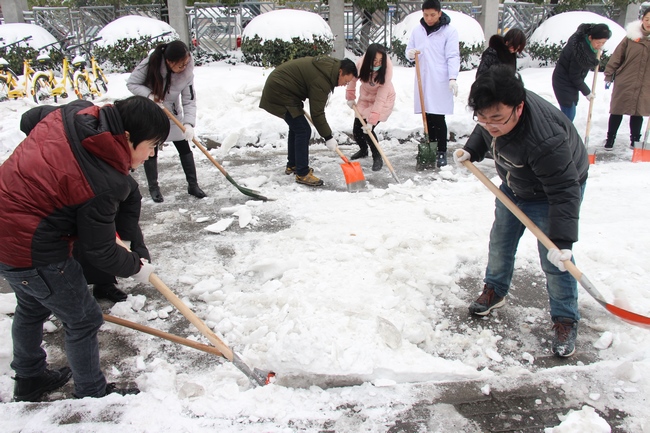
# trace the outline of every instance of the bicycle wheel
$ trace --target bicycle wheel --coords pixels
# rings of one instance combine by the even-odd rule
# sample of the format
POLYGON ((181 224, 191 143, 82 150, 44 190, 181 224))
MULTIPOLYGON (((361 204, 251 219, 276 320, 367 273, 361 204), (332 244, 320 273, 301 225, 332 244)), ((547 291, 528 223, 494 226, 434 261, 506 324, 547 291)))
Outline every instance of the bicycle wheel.
POLYGON ((105 94, 108 90, 107 85, 103 78, 100 76, 98 76, 95 81, 95 84, 97 88, 98 89, 102 88, 105 94))
POLYGON ((3 101, 8 100, 9 87, 7 81, 6 77, 0 77, 0 101, 3 101))
POLYGON ((34 78, 32 92, 34 100, 37 103, 44 101, 52 97, 52 88, 49 81, 48 77, 45 75, 41 75, 37 74, 34 78))
POLYGON ((94 100, 94 96, 91 91, 90 84, 87 79, 86 76, 80 73, 76 73, 74 79, 74 83, 75 91, 79 99, 88 99, 88 97, 94 100))

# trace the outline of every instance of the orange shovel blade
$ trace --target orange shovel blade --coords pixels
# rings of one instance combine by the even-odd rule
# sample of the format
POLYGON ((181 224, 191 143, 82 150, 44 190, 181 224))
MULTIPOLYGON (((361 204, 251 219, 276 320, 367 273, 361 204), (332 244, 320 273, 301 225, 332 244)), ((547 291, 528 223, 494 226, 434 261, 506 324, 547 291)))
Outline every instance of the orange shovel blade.
POLYGON ((347 186, 349 192, 353 192, 361 190, 365 188, 365 177, 362 170, 361 166, 359 162, 349 162, 340 164, 344 175, 347 186))
POLYGON ((650 162, 650 149, 648 149, 634 148, 633 151, 632 162, 636 163, 637 162, 650 162))

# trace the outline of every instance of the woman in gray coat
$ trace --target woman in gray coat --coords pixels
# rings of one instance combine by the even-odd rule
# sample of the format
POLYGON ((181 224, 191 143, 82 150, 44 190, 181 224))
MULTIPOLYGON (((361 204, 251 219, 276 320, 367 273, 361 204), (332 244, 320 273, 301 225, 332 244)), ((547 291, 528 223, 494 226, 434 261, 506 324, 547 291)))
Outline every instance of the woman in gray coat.
POLYGON ((648 86, 648 77, 650 77, 650 7, 643 11, 642 20, 629 23, 626 28, 627 34, 614 51, 608 62, 604 72, 606 89, 614 82, 614 87, 610 104, 610 115, 605 150, 612 150, 618 129, 622 121, 623 115, 629 115, 630 141, 630 147, 634 148, 635 142, 641 141, 641 130, 644 116, 650 115, 650 86, 648 86))
MULTIPOLYGON (((193 128, 196 122, 196 98, 193 82, 193 72, 194 64, 192 56, 186 44, 181 41, 159 44, 152 53, 135 68, 127 81, 127 87, 133 94, 148 97, 166 108, 184 124, 185 132, 181 131, 170 119, 170 132, 166 141, 172 141, 178 151, 183 169, 188 183, 188 193, 198 198, 203 198, 207 196, 198 185, 195 165, 192 152, 188 143, 194 139, 194 132, 193 128)), ((158 176, 157 163, 158 149, 156 149, 155 156, 146 161, 144 166, 151 196, 154 202, 162 202, 163 198, 158 185, 158 176)))

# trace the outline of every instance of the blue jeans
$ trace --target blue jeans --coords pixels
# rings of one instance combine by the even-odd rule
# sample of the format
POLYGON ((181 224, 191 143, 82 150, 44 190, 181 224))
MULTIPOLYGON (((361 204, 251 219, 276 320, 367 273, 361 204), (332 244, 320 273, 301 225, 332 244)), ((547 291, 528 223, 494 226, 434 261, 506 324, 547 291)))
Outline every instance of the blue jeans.
POLYGON ((11 366, 18 376, 26 378, 37 376, 46 369, 46 353, 41 347, 43 332, 43 324, 52 313, 61 321, 65 330, 65 349, 75 384, 75 396, 80 398, 88 396, 101 397, 105 395, 106 381, 100 369, 99 352, 97 333, 103 322, 103 318, 101 309, 90 293, 81 267, 78 262, 71 258, 65 261, 36 268, 16 268, 0 263, 0 273, 8 282, 16 295, 17 303, 12 328, 13 350, 13 359, 11 366))
MULTIPOLYGON (((507 296, 514 272, 515 257, 519 241, 524 232, 525 227, 513 213, 496 198, 495 219, 490 234, 488 263, 484 282, 492 287, 499 297, 507 296)), ((563 272, 547 260, 547 249, 538 240, 538 249, 541 265, 546 277, 547 282, 546 286, 549 298, 551 314, 553 320, 560 317, 579 320, 577 282, 569 272, 563 272)), ((549 205, 548 200, 528 201, 517 198, 508 186, 502 184, 500 188, 539 228, 543 232, 548 235, 549 225, 549 205)), ((582 184, 582 195, 584 195, 585 184, 582 184)))
POLYGON ((574 119, 576 114, 576 105, 575 103, 570 106, 564 106, 560 105, 560 108, 563 113, 573 122, 574 119))
POLYGON ((296 174, 302 176, 309 174, 309 141, 311 137, 311 128, 304 114, 293 119, 289 112, 286 112, 284 119, 289 126, 288 143, 288 150, 287 167, 296 167, 296 174))

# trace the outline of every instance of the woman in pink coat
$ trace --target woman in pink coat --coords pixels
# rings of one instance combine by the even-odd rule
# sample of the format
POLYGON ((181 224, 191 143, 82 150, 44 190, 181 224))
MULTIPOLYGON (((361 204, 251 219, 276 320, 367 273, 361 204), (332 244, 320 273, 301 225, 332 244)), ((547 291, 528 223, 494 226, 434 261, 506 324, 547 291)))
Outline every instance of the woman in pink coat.
POLYGON ((368 146, 371 150, 373 159, 372 171, 379 171, 383 165, 381 156, 369 136, 370 133, 377 139, 374 128, 381 121, 386 121, 392 112, 395 100, 395 91, 391 81, 393 72, 393 68, 385 47, 375 43, 370 45, 362 58, 358 61, 357 66, 359 73, 358 79, 354 79, 348 83, 346 95, 347 103, 351 108, 355 105, 357 80, 361 81, 358 100, 356 104, 361 115, 366 121, 366 128, 362 127, 360 120, 355 117, 353 128, 353 137, 361 149, 350 158, 354 160, 368 156, 368 146))

